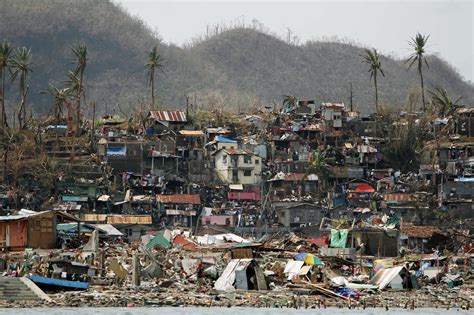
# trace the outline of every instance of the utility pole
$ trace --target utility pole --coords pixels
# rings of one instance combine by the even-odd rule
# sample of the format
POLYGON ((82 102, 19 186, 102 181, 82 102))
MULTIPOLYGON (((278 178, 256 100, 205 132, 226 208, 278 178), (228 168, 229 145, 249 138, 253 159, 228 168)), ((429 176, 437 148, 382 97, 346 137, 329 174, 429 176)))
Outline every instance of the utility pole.
POLYGON ((350 111, 353 112, 353 87, 352 80, 350 80, 350 94, 349 99, 350 107, 350 111))
POLYGON ((94 147, 95 125, 95 115, 96 105, 95 100, 92 104, 93 108, 93 117, 92 122, 91 139, 91 152, 95 151, 94 150, 95 145, 94 147))

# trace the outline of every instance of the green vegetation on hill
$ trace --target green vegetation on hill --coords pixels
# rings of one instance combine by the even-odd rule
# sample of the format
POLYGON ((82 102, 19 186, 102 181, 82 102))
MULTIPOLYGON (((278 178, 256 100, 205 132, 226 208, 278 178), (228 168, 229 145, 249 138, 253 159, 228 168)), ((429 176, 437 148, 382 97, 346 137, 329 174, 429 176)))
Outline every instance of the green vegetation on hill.
MULTIPOLYGON (((39 92, 47 90, 49 83, 60 86, 65 80, 65 73, 72 68, 71 47, 80 43, 86 43, 89 57, 85 76, 86 102, 82 110, 91 112, 90 100, 96 101, 98 112, 125 110, 141 100, 151 98, 145 66, 148 53, 155 44, 163 59, 166 75, 157 74, 155 82, 156 97, 164 108, 184 107, 186 94, 197 107, 222 107, 243 109, 264 104, 281 104, 282 95, 295 95, 301 98, 312 98, 318 102, 337 101, 348 102, 350 80, 353 85, 355 109, 365 112, 374 111, 374 90, 365 66, 361 61, 362 48, 350 44, 330 42, 309 42, 302 45, 291 45, 280 39, 256 30, 245 28, 229 30, 210 37, 183 48, 162 43, 140 19, 131 16, 116 4, 109 1, 75 0, 0 0, 0 37, 7 38, 14 47, 26 46, 31 49, 33 71, 30 75, 27 106, 33 106, 37 112, 46 113, 52 109, 53 98, 39 92)), ((378 78, 379 103, 389 105, 403 104, 412 91, 420 92, 418 73, 412 68, 409 72, 403 61, 381 56, 382 65, 386 76, 378 78)), ((450 95, 462 97, 462 104, 474 104, 474 87, 463 81, 456 71, 440 58, 433 56, 427 56, 431 69, 424 69, 425 89, 432 90, 439 85, 447 90, 450 95)), ((17 86, 7 84, 7 108, 10 117, 19 103, 17 86)))

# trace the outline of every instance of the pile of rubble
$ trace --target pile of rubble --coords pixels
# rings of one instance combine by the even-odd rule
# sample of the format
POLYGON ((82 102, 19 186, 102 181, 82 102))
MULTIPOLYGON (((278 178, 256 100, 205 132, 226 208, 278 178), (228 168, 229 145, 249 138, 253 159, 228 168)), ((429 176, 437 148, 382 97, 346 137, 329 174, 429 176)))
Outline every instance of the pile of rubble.
POLYGON ((3 254, 0 260, 4 277, 27 277, 50 296, 50 301, 35 300, 27 301, 20 299, 0 302, 3 307, 43 307, 47 306, 68 307, 178 306, 267 307, 312 308, 337 307, 359 307, 414 308, 429 307, 469 309, 473 300, 472 263, 474 255, 470 254, 446 255, 442 256, 437 253, 427 256, 378 259, 361 255, 356 258, 324 255, 325 250, 315 248, 311 242, 293 234, 281 234, 268 237, 260 243, 229 234, 206 238, 209 244, 198 245, 199 238, 203 242, 203 237, 193 237, 182 231, 168 231, 157 235, 143 237, 141 242, 128 243, 100 241, 96 232, 78 249, 66 249, 50 251, 28 250, 24 252, 3 254), (235 240, 244 240, 238 244, 235 240))

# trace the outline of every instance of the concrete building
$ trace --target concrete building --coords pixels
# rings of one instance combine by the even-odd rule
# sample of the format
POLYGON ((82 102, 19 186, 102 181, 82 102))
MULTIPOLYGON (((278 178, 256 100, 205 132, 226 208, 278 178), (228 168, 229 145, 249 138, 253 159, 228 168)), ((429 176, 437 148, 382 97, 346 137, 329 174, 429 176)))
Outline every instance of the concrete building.
POLYGON ((226 184, 231 184, 254 185, 260 184, 261 180, 262 164, 262 159, 249 150, 221 149, 214 153, 215 161, 215 172, 219 180, 226 184))

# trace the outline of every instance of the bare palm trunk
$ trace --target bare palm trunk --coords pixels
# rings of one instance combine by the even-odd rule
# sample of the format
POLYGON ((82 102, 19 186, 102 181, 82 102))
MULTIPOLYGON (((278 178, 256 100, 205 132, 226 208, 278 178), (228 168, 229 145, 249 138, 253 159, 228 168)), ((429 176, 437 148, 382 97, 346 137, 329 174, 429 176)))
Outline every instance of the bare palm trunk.
POLYGON ((1 111, 0 116, 1 114, 0 123, 2 128, 6 127, 7 129, 8 127, 8 126, 5 108, 5 71, 2 67, 1 72, 2 89, 1 92, 1 111))
POLYGON ((150 80, 151 86, 151 90, 152 104, 152 108, 153 110, 155 106, 155 102, 154 87, 154 71, 152 71, 151 78, 151 82, 150 80))
POLYGON ((20 90, 21 96, 19 108, 17 116, 18 118, 19 125, 19 129, 23 129, 24 127, 25 113, 25 88, 24 83, 20 83, 20 90))
POLYGON ((375 103, 376 111, 377 115, 379 111, 378 100, 378 93, 377 78, 377 74, 378 73, 374 72, 374 78, 375 94, 375 103))
POLYGON ((418 66, 421 82, 422 97, 423 111, 427 110, 426 109, 425 97, 424 88, 424 81, 423 77, 422 68, 421 57, 419 60, 418 66))
POLYGON ((80 127, 80 121, 81 105, 81 101, 83 82, 83 71, 81 71, 80 78, 80 82, 78 94, 77 99, 76 118, 77 119, 76 126, 76 131, 78 131, 80 127))

